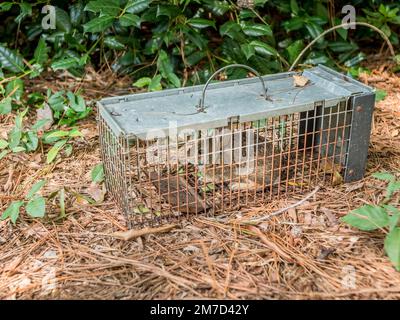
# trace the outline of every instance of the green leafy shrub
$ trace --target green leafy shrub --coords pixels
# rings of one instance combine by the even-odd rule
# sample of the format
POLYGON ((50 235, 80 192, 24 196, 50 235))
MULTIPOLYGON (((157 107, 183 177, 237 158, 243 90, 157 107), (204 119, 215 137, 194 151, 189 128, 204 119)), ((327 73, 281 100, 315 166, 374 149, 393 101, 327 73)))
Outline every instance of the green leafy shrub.
POLYGON ((381 230, 386 233, 386 236, 384 244, 385 250, 389 258, 395 267, 397 271, 400 271, 400 228, 399 224, 400 220, 400 210, 393 205, 388 204, 390 201, 394 193, 400 190, 400 180, 396 180, 395 175, 384 172, 373 174, 373 176, 378 179, 383 180, 388 182, 385 198, 380 205, 372 205, 366 204, 352 211, 341 219, 342 221, 361 230, 366 231, 381 230))

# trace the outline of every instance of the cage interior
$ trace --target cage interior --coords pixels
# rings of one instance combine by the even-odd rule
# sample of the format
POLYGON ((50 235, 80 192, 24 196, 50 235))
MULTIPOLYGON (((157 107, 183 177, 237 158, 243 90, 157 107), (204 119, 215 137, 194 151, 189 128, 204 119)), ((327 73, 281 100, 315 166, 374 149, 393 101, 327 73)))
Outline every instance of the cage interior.
POLYGON ((304 190, 321 183, 336 183, 341 182, 346 162, 352 112, 348 102, 344 100, 332 107, 325 107, 321 104, 308 111, 273 117, 256 121, 238 123, 232 120, 227 127, 210 128, 205 130, 184 130, 163 137, 143 139, 130 136, 116 137, 104 121, 100 120, 100 133, 108 188, 129 219, 131 225, 144 224, 153 224, 183 216, 189 216, 200 213, 211 214, 227 211, 238 210, 242 207, 257 206, 283 194, 304 190))

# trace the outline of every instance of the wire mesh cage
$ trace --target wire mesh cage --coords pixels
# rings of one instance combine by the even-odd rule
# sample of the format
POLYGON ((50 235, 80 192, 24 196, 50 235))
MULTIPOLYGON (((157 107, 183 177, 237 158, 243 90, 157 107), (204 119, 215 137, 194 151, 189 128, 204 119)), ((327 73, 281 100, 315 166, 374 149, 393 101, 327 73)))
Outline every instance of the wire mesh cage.
POLYGON ((159 224, 183 217, 189 217, 200 213, 209 215, 236 210, 248 206, 258 206, 274 198, 294 192, 303 192, 316 184, 349 182, 363 178, 366 164, 374 100, 374 93, 372 89, 354 80, 323 66, 319 66, 299 73, 292 72, 260 77, 255 70, 243 65, 231 65, 217 71, 205 85, 103 99, 98 104, 98 119, 102 159, 104 164, 107 189, 126 216, 130 227, 159 224), (258 77, 215 83, 210 83, 217 73, 229 67, 243 67, 258 77), (295 80, 299 75, 305 82, 299 86, 295 80))

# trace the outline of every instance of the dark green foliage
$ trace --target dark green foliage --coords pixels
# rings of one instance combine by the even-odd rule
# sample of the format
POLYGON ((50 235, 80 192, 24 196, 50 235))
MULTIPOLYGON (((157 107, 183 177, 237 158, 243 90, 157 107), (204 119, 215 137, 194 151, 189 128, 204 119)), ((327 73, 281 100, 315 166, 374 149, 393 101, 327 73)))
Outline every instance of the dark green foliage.
MULTIPOLYGON (((172 0, 168 1, 146 0, 104 0, 50 1, 56 7, 56 30, 42 30, 41 25, 42 15, 41 10, 46 1, 37 0, 18 3, 4 2, 0 5, 0 13, 3 23, 0 27, 0 75, 22 74, 28 72, 31 77, 37 76, 49 66, 55 71, 65 69, 76 75, 81 75, 87 63, 99 67, 108 61, 116 72, 132 75, 135 80, 146 76, 148 89, 156 90, 162 87, 174 87, 202 82, 213 69, 228 63, 244 63, 258 69, 262 74, 286 70, 306 44, 332 25, 340 24, 343 17, 341 9, 349 1, 335 1, 335 15, 327 1, 301 1, 291 0, 253 1, 253 7, 245 8, 237 6, 236 1, 198 0, 172 0), (24 63, 22 56, 33 66, 33 70, 24 63)), ((305 56, 303 63, 311 64, 322 63, 334 66, 334 61, 350 69, 359 64, 366 56, 359 48, 376 48, 376 43, 381 43, 380 36, 361 26, 355 31, 340 30, 320 40, 310 53, 305 56)), ((387 34, 394 45, 398 45, 400 17, 400 3, 396 1, 350 1, 357 9, 357 20, 372 23, 387 34)), ((239 76, 233 72, 230 76, 239 76)))

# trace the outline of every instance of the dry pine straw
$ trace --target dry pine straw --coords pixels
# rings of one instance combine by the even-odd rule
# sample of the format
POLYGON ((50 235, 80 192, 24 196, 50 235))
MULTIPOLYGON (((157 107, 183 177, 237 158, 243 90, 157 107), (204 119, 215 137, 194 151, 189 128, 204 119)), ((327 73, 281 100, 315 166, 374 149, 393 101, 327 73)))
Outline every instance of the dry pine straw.
MULTIPOLYGON (((388 97, 377 105, 374 119, 367 174, 363 181, 345 185, 324 188, 300 206, 257 226, 243 226, 236 222, 267 214, 300 200, 304 194, 273 202, 261 208, 252 208, 229 216, 213 218, 199 217, 183 223, 168 233, 147 236, 128 241, 112 238, 111 233, 125 230, 124 220, 107 195, 105 202, 92 206, 67 193, 67 219, 63 222, 51 220, 29 220, 25 217, 14 227, 8 221, 0 222, 0 299, 62 298, 89 299, 144 299, 221 298, 242 299, 379 298, 400 299, 400 273, 394 271, 383 250, 383 235, 378 232, 368 233, 358 231, 341 224, 338 219, 352 209, 365 203, 378 203, 383 197, 384 185, 370 177, 371 173, 380 170, 400 172, 400 78, 382 69, 364 77, 364 81, 389 92, 388 97), (353 284, 348 274, 355 274, 353 284)), ((0 161, 0 213, 4 210, 12 200, 19 199, 36 180, 43 178, 49 181, 43 192, 47 194, 64 186, 76 192, 84 193, 90 183, 89 171, 100 159, 97 133, 94 117, 82 123, 81 128, 85 133, 85 141, 75 142, 75 153, 69 158, 64 157, 52 165, 46 165, 44 153, 11 155, 0 161)), ((80 83, 90 97, 110 86, 111 79, 107 76, 98 88, 89 87, 94 81, 84 81, 80 83)), ((0 136, 12 127, 13 117, 1 117, 0 136)), ((72 79, 64 78, 60 81, 62 88, 73 88, 77 83, 72 79)), ((48 212, 54 216, 58 213, 57 205, 49 205, 48 212)))

